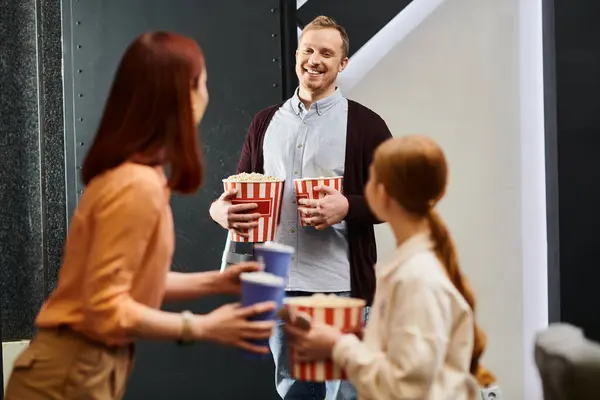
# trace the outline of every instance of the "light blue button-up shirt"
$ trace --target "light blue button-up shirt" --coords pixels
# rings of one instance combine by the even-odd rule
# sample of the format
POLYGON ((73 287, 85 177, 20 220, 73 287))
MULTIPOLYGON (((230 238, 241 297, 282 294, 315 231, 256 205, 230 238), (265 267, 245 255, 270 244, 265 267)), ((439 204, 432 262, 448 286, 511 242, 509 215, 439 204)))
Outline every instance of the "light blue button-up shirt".
POLYGON ((297 93, 276 112, 267 129, 263 143, 264 171, 266 175, 281 177, 286 179, 283 199, 281 221, 276 241, 294 247, 296 252, 291 265, 287 290, 314 292, 329 292, 350 291, 349 255, 346 222, 319 231, 312 227, 301 227, 298 214, 293 180, 299 178, 343 176, 344 172, 348 110, 348 102, 342 95, 338 88, 333 94, 312 104, 307 111, 297 93))

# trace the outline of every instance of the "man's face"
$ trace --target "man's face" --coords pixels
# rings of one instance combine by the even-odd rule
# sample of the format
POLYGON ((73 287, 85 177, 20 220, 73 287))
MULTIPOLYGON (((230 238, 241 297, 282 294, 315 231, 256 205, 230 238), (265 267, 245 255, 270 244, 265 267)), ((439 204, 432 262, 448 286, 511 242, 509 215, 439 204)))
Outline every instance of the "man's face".
POLYGON ((342 39, 340 34, 336 29, 330 28, 312 29, 305 31, 302 35, 296 54, 296 72, 301 86, 312 92, 323 92, 334 86, 338 73, 344 69, 348 61, 347 57, 343 57, 342 52, 342 39))

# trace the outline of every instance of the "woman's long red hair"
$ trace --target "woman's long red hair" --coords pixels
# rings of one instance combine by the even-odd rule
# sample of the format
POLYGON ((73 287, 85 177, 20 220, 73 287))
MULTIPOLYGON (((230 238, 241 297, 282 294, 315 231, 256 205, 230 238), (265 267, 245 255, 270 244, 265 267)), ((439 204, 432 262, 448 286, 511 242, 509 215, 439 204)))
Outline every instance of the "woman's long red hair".
POLYGON ((150 165, 170 164, 169 188, 182 193, 192 193, 201 186, 203 178, 203 162, 199 147, 197 128, 194 120, 191 93, 197 87, 202 72, 205 67, 202 51, 193 39, 167 32, 153 32, 141 35, 127 49, 118 67, 94 141, 84 160, 82 171, 83 180, 86 185, 96 176, 129 160, 150 165))
MULTIPOLYGON (((396 200, 404 209, 413 214, 428 219, 432 238, 435 244, 435 251, 439 259, 444 266, 451 281, 475 313, 476 304, 473 292, 460 269, 456 250, 453 241, 445 224, 434 209, 434 205, 445 195, 448 175, 447 162, 442 150, 433 140, 423 136, 413 135, 389 140, 380 145, 375 154, 373 164, 377 181, 383 184, 388 194, 396 200)), ((471 360, 470 371, 482 386, 486 387, 495 382, 495 376, 479 363, 486 346, 486 335, 476 322, 474 329, 474 346, 471 360)))

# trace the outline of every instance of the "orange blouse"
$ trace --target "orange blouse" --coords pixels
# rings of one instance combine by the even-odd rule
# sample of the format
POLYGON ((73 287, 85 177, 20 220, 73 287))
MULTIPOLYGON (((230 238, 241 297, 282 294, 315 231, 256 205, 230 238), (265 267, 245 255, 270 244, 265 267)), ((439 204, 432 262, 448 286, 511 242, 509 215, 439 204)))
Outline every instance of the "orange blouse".
POLYGON ((170 268, 174 246, 174 226, 169 202, 170 193, 162 166, 156 168, 130 163, 125 163, 93 179, 86 188, 71 222, 56 290, 50 296, 41 309, 36 321, 39 328, 51 328, 66 325, 87 336, 110 345, 118 345, 132 342, 134 338, 130 334, 140 322, 140 310, 146 307, 159 308, 164 297, 167 274, 170 268))

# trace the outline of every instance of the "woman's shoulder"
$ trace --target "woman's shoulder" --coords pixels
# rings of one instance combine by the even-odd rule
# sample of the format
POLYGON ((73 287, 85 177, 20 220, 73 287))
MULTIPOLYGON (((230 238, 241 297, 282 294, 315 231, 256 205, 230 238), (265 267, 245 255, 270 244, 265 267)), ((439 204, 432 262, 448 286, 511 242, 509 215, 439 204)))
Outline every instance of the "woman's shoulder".
POLYGON ((166 186, 166 180, 162 168, 126 162, 108 171, 91 181, 89 185, 90 190, 95 188, 96 186, 101 187, 105 190, 118 190, 130 187, 135 187, 144 190, 153 190, 160 191, 166 186))
POLYGON ((93 179, 85 189, 84 194, 81 199, 81 206, 103 206, 119 203, 135 202, 142 206, 147 203, 156 207, 160 207, 166 203, 168 199, 166 180, 161 168, 154 167, 131 163, 124 163, 112 169, 93 179))

